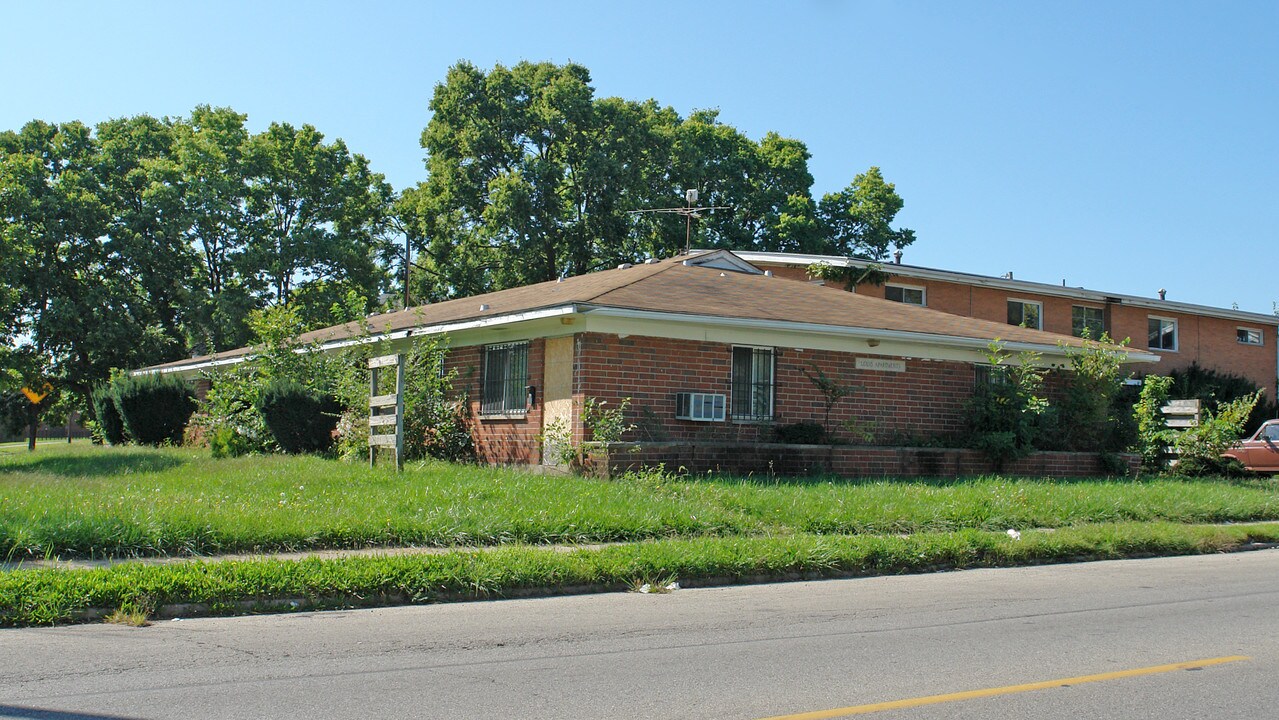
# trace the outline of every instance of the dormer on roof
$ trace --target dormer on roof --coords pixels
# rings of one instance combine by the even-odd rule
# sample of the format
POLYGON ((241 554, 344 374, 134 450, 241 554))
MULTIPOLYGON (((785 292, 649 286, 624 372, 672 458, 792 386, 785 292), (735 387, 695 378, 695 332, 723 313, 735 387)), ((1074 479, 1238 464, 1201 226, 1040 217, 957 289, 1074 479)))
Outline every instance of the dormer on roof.
POLYGON ((763 275, 763 271, 728 250, 714 250, 693 256, 683 261, 685 266, 695 266, 712 268, 755 275, 763 275))

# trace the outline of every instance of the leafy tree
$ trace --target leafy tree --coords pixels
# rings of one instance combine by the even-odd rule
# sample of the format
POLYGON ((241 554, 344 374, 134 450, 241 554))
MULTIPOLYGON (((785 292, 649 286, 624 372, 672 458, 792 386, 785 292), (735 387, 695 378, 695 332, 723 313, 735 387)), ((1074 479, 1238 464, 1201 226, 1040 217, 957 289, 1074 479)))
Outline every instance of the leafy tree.
POLYGON ((86 374, 128 353, 139 333, 117 334, 114 325, 104 326, 102 317, 118 306, 119 281, 106 272, 103 238, 109 216, 95 172, 96 148, 89 128, 80 123, 54 125, 33 120, 17 132, 0 132, 0 230, 10 255, 17 255, 21 264, 11 274, 17 301, 8 311, 12 318, 9 332, 18 342, 12 353, 20 358, 24 384, 59 377, 62 384, 76 385, 87 394, 86 374))
POLYGON ((887 259, 890 247, 903 248, 915 242, 915 232, 908 229, 892 229, 892 223, 904 205, 893 184, 885 182, 879 167, 871 167, 866 173, 857 175, 849 186, 838 192, 824 195, 818 207, 818 216, 837 255, 883 261, 887 259))
POLYGON ((808 149, 802 142, 769 132, 758 143, 721 121, 716 110, 697 110, 685 118, 652 100, 641 102, 595 97, 586 67, 527 62, 484 72, 465 62, 452 67, 431 100, 432 117, 421 137, 427 153, 428 180, 403 194, 396 211, 419 255, 414 296, 433 301, 574 275, 652 256, 671 256, 685 247, 685 219, 674 214, 634 213, 682 204, 685 189, 699 190, 699 204, 724 208, 698 218, 694 245, 735 249, 840 254, 854 242, 909 244, 914 233, 887 228, 902 202, 875 168, 825 207, 828 219, 812 196, 808 149), (838 242, 832 228, 849 237, 838 242))
POLYGON ((151 362, 161 362, 182 357, 186 352, 188 325, 193 307, 192 286, 197 285, 198 259, 186 236, 192 218, 185 205, 185 187, 179 166, 173 161, 176 122, 143 116, 107 121, 95 127, 99 147, 96 172, 102 183, 102 196, 110 215, 104 249, 105 265, 109 272, 122 280, 121 290, 129 300, 131 319, 146 326, 151 362))
POLYGON ((299 313, 310 327, 326 323, 329 308, 351 289, 375 299, 388 278, 377 262, 378 246, 383 243, 377 232, 393 194, 381 175, 370 171, 366 158, 351 154, 341 139, 325 145, 323 136, 313 127, 273 123, 266 132, 252 138, 248 146, 250 181, 248 190, 249 236, 241 261, 241 276, 261 298, 280 303, 299 302, 299 313))
POLYGON ((187 242, 200 253, 199 277, 202 290, 197 299, 198 328, 192 332, 192 345, 197 351, 214 352, 247 345, 252 336, 245 322, 249 311, 260 306, 260 300, 254 297, 241 273, 244 264, 241 259, 247 247, 251 230, 248 206, 249 179, 246 153, 250 135, 245 125, 247 117, 228 108, 213 108, 202 105, 194 109, 188 121, 176 127, 173 155, 184 188, 183 203, 189 223, 186 228, 187 242))

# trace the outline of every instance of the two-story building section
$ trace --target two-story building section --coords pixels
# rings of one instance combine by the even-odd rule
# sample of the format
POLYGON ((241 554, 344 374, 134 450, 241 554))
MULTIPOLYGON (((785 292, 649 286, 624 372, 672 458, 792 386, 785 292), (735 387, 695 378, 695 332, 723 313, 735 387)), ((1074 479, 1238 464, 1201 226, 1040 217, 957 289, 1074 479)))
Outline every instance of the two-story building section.
MULTIPOLYGON (((1133 348, 1151 351, 1160 357, 1159 364, 1146 366, 1146 371, 1161 374, 1196 363, 1201 367, 1241 375, 1265 390, 1268 398, 1276 398, 1279 317, 1228 309, 1051 284, 996 277, 906 265, 895 262, 883 266, 892 277, 883 285, 861 284, 854 292, 964 316, 1007 323, 1079 337, 1087 330, 1094 339, 1104 330, 1117 342, 1128 338, 1133 348)), ((807 269, 818 262, 838 266, 865 267, 869 262, 833 256, 742 251, 735 255, 780 277, 812 281, 807 269)))

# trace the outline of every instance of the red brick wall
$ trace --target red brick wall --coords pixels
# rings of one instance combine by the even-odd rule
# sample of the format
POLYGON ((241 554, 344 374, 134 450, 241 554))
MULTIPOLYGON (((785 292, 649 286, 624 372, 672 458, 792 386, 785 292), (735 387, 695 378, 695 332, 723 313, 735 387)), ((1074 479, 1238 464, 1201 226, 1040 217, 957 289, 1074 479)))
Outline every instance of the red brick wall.
MULTIPOLYGON (((848 419, 870 426, 878 440, 915 441, 950 438, 963 428, 963 406, 972 393, 975 377, 972 364, 907 359, 905 373, 855 370, 856 354, 775 348, 775 382, 774 425, 802 422, 823 422, 824 404, 822 395, 804 373, 816 365, 831 379, 863 388, 835 406, 830 417, 830 428, 838 428, 848 419)), ((623 398, 631 398, 630 420, 641 426, 626 439, 642 440, 771 441, 775 436, 771 425, 675 420, 675 394, 679 392, 713 392, 731 396, 731 344, 587 333, 578 337, 579 394, 606 400, 614 406, 623 398)))
MULTIPOLYGON (((999 471, 980 451, 951 448, 860 447, 848 446, 840 447, 726 443, 671 443, 616 444, 610 447, 609 459, 613 473, 661 463, 671 470, 680 468, 693 473, 712 471, 736 474, 795 476, 829 472, 846 477, 944 477, 991 474, 1062 477, 1103 476, 1109 474, 1096 453, 1038 452, 1014 462, 999 471)), ((1128 475, 1136 475, 1140 466, 1140 456, 1121 455, 1128 475)))
MULTIPOLYGON (((451 348, 446 363, 446 368, 458 370, 454 390, 465 393, 469 401, 473 436, 479 458, 484 462, 500 464, 536 464, 541 462, 541 448, 538 438, 541 432, 541 396, 534 407, 528 408, 526 416, 509 419, 484 417, 480 414, 483 376, 483 345, 451 348)), ((529 342, 528 365, 529 384, 541 387, 543 375, 544 340, 536 339, 529 342)))

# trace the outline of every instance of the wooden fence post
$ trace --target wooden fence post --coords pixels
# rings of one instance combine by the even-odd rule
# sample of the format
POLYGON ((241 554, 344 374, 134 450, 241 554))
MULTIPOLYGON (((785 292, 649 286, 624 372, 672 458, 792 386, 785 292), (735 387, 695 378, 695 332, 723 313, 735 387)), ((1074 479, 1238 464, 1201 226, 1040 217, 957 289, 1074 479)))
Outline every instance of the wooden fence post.
POLYGON ((391 447, 394 451, 397 471, 403 469, 404 455, 403 433, 404 413, 405 357, 401 354, 373 357, 368 362, 370 373, 369 462, 371 467, 375 466, 378 447, 391 447), (384 395, 377 395, 381 370, 392 366, 396 368, 396 385, 394 394, 384 395), (374 434, 376 431, 388 428, 393 425, 393 433, 374 434))

